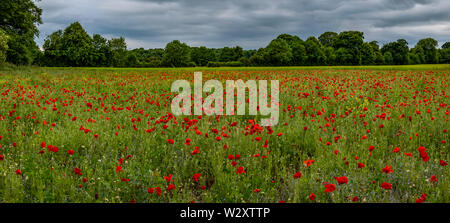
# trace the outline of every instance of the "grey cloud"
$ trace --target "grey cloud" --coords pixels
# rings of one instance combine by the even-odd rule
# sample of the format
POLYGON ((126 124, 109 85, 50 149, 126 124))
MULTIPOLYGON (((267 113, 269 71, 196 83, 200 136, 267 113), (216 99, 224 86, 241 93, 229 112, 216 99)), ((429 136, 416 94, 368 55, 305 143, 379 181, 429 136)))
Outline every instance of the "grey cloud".
POLYGON ((90 34, 97 33, 110 37, 122 36, 126 38, 129 48, 163 48, 169 41, 177 39, 195 46, 204 45, 208 47, 218 47, 239 45, 246 49, 255 49, 266 46, 269 42, 279 34, 286 33, 297 35, 304 39, 312 35, 317 36, 326 31, 360 30, 364 32, 366 41, 379 40, 382 44, 400 38, 406 38, 412 47, 420 38, 430 36, 442 43, 450 40, 450 2, 446 0, 321 0, 314 1, 302 0, 144 0, 110 0, 106 1, 92 0, 63 1, 59 0, 44 0, 37 3, 43 10, 43 20, 44 24, 40 26, 41 34, 37 44, 42 44, 45 37, 58 29, 62 29, 74 21, 79 21, 90 34))

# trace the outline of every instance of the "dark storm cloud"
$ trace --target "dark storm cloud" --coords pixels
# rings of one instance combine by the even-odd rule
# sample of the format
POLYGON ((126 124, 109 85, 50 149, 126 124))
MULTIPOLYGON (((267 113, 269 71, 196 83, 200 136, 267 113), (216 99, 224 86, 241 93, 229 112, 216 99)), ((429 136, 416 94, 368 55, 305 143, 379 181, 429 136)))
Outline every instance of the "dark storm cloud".
POLYGON ((450 0, 321 0, 314 1, 302 0, 150 0, 82 0, 72 1, 50 0, 43 0, 37 3, 43 10, 43 20, 44 24, 40 26, 41 35, 37 42, 42 45, 44 37, 59 29, 62 29, 74 21, 79 21, 90 34, 99 33, 109 38, 122 36, 126 38, 129 48, 163 48, 167 42, 177 39, 194 46, 204 45, 208 47, 218 47, 239 45, 247 49, 263 47, 267 45, 271 39, 282 33, 288 33, 297 35, 304 39, 310 36, 317 36, 326 31, 360 30, 364 32, 366 41, 379 40, 381 44, 401 38, 406 39, 412 47, 420 38, 433 37, 441 43, 450 40, 450 0))

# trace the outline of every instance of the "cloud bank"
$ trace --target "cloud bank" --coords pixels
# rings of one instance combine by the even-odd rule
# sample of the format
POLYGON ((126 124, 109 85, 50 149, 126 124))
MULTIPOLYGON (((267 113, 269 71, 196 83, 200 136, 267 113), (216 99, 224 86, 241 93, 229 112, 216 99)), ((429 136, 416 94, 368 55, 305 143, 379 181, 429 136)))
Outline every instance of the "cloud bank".
POLYGON ((108 38, 121 36, 125 37, 129 48, 164 48, 166 43, 176 39, 193 46, 219 47, 240 45, 245 49, 255 49, 266 46, 270 41, 280 34, 285 33, 293 34, 305 39, 310 36, 317 36, 326 31, 340 32, 347 30, 358 30, 364 32, 366 41, 378 40, 381 45, 402 38, 407 40, 412 48, 420 38, 434 37, 440 44, 450 40, 450 1, 446 0, 320 0, 313 1, 307 0, 149 0, 80 0, 73 1, 42 0, 36 4, 43 9, 43 24, 39 26, 41 34, 36 40, 41 47, 46 36, 59 29, 63 29, 72 22, 79 21, 89 34, 98 33, 108 38))

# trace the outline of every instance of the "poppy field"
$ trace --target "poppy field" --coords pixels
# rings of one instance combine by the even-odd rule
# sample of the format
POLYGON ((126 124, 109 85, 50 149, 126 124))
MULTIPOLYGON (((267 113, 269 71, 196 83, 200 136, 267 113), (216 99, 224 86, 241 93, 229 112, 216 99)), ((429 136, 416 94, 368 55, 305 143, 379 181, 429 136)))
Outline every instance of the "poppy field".
POLYGON ((282 203, 302 202, 313 203, 396 202, 405 203, 450 202, 450 122, 450 67, 445 64, 435 67, 371 67, 347 68, 343 67, 311 68, 188 68, 184 69, 56 68, 36 68, 0 71, 0 202, 30 202, 34 203, 77 202, 121 203, 126 202, 226 203, 230 202, 245 203, 259 202, 282 203), (239 116, 173 116, 170 107, 175 94, 171 92, 171 84, 178 79, 192 80, 194 71, 203 71, 203 80, 279 80, 280 88, 279 122, 276 126, 264 127, 259 125, 260 116, 243 115, 239 116))

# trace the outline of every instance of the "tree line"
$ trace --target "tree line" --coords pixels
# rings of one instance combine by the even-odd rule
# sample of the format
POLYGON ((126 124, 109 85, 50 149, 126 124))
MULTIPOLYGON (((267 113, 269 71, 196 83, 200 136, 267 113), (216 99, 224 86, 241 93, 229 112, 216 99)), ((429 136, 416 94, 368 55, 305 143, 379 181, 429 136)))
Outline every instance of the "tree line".
POLYGON ((168 43, 165 48, 147 49, 141 48, 129 50, 123 37, 107 39, 99 34, 89 35, 79 22, 74 22, 63 30, 58 30, 47 36, 41 51, 33 40, 39 33, 37 26, 42 23, 41 18, 42 11, 30 0, 3 0, 0 4, 0 62, 5 61, 13 64, 46 66, 99 67, 155 67, 232 66, 309 66, 332 65, 393 65, 450 63, 450 41, 443 44, 439 50, 437 40, 430 38, 420 39, 414 47, 410 48, 407 41, 403 39, 388 43, 380 47, 377 41, 364 42, 364 33, 359 31, 325 32, 316 38, 312 36, 304 40, 297 36, 288 34, 281 34, 270 42, 266 47, 255 50, 244 50, 241 46, 217 48, 192 47, 177 40, 168 43))

